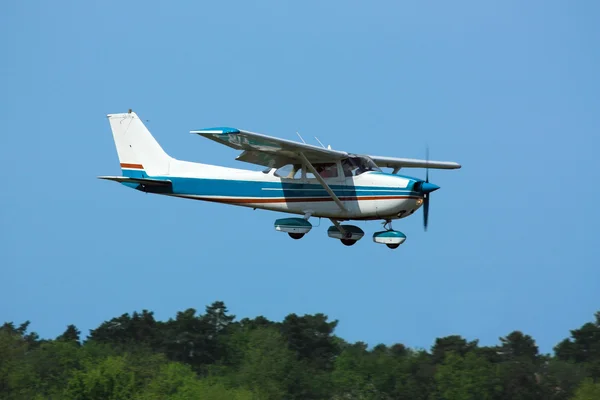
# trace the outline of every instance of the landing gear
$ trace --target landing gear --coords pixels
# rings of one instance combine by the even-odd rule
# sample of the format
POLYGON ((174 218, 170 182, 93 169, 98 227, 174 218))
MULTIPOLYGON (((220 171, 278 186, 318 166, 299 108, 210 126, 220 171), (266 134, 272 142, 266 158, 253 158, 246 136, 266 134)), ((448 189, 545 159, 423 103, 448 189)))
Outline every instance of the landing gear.
POLYGON ((285 218, 276 220, 274 226, 277 231, 286 232, 291 238, 296 240, 300 239, 307 233, 312 229, 312 224, 305 219, 301 218, 285 218))
POLYGON ((359 227, 351 225, 340 225, 337 220, 331 219, 335 226, 331 226, 328 230, 328 236, 332 238, 340 240, 343 245, 347 246, 351 246, 353 245, 364 236, 364 232, 359 227))
POLYGON ((377 232, 373 234, 373 240, 375 243, 386 244, 387 247, 391 249, 395 249, 406 240, 406 236, 401 232, 393 230, 391 224, 391 220, 387 220, 384 224, 384 231, 377 232))

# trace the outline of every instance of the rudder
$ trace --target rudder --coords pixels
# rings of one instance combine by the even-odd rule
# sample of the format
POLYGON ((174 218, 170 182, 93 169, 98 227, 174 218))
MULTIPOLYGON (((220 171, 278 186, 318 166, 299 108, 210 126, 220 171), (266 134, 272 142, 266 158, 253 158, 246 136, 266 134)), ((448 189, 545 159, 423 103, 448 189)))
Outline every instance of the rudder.
POLYGON ((111 128, 122 172, 124 176, 143 178, 147 176, 167 176, 169 173, 169 166, 172 159, 162 148, 154 138, 135 112, 129 111, 128 113, 110 114, 107 115, 111 128))

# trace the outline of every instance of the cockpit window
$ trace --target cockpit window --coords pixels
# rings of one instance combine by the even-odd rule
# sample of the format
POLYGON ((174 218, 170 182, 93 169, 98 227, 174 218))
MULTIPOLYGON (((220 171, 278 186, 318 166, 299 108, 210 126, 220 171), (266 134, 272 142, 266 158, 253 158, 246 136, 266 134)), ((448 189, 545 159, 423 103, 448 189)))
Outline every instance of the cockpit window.
MULTIPOLYGON (((338 167, 336 163, 316 163, 312 165, 322 178, 333 178, 338 177, 338 167)), ((307 171, 306 176, 310 179, 316 177, 309 171, 307 171)))
POLYGON ((281 178, 294 179, 298 179, 302 178, 302 164, 288 164, 281 167, 275 171, 274 175, 281 178))
POLYGON ((342 166, 344 173, 346 177, 357 176, 365 172, 370 171, 376 171, 381 172, 381 169, 377 166, 373 160, 368 157, 364 156, 357 156, 355 157, 350 157, 346 159, 342 160, 342 166))

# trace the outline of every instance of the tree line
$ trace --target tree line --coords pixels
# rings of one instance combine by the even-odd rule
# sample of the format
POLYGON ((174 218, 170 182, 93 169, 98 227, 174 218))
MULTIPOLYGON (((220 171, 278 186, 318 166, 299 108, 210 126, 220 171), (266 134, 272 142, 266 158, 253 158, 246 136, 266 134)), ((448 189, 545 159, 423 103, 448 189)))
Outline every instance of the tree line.
POLYGON ((220 300, 205 307, 203 315, 192 308, 179 312, 167 321, 157 321, 149 310, 127 313, 104 322, 83 339, 77 327, 71 324, 56 339, 42 339, 34 332, 29 332, 29 321, 16 325, 9 321, 0 328, 0 398, 8 400, 35 399, 121 400, 246 399, 425 400, 600 400, 600 312, 595 314, 595 320, 571 331, 571 335, 556 345, 553 354, 540 354, 533 338, 519 331, 509 333, 494 346, 482 346, 457 335, 437 338, 429 350, 409 348, 401 344, 368 346, 365 342, 350 343, 333 334, 338 322, 322 314, 304 315, 289 314, 279 323, 263 317, 236 319, 220 300))

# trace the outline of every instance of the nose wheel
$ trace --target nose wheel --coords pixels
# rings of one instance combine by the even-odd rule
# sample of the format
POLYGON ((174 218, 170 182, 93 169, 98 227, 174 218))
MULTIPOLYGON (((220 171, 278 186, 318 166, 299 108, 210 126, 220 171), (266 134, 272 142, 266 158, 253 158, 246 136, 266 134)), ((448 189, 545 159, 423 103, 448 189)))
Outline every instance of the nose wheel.
POLYGON ((391 220, 386 220, 383 225, 384 231, 377 232, 373 234, 373 241, 376 243, 385 244, 388 248, 393 249, 397 248, 406 240, 406 236, 402 232, 396 231, 392 229, 392 224, 391 220))

